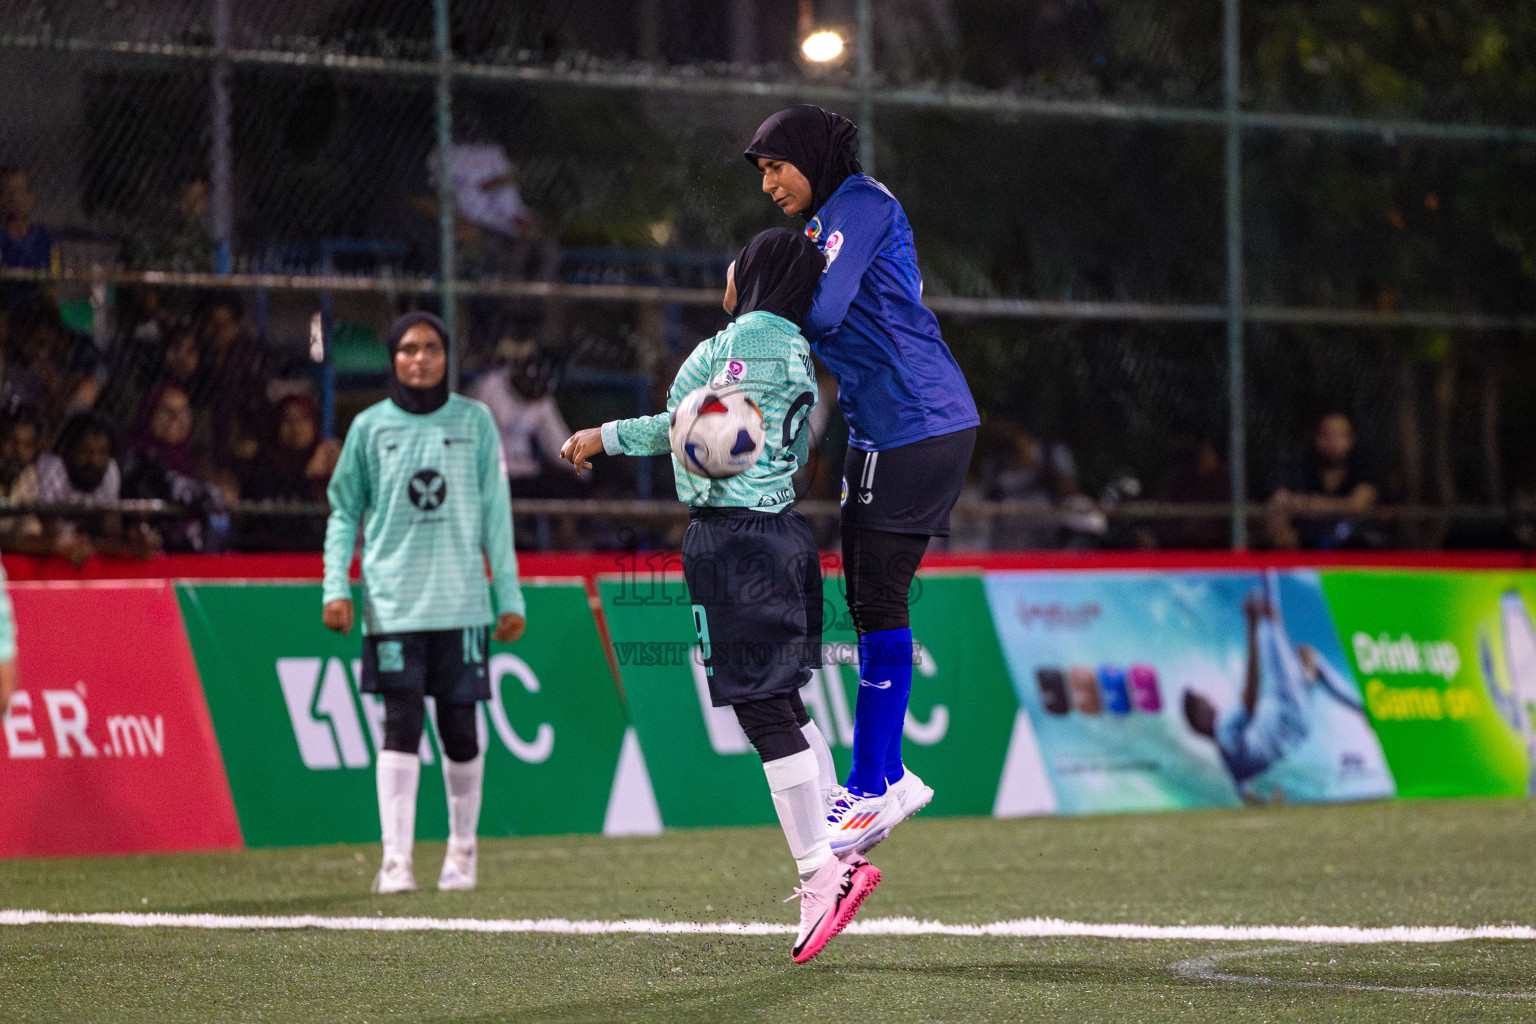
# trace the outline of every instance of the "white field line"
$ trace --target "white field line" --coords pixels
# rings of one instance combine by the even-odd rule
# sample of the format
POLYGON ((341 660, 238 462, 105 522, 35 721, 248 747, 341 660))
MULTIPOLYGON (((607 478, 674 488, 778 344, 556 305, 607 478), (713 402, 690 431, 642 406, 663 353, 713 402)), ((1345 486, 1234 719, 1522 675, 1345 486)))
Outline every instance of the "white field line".
MULTIPOLYGON (((770 936, 795 934, 793 925, 763 922, 701 922, 642 919, 601 920, 441 918, 391 916, 359 917, 130 913, 58 913, 36 910, 0 909, 0 926, 67 924, 147 928, 183 928, 213 930, 298 929, 381 932, 411 932, 430 931, 517 934, 598 935, 617 934, 770 936)), ((1405 926, 1366 928, 1348 926, 1204 925, 1167 926, 1078 922, 1049 918, 1031 918, 980 924, 949 924, 900 916, 854 921, 844 934, 886 936, 941 936, 1022 938, 1075 937, 1128 940, 1247 941, 1335 944, 1441 943, 1474 940, 1536 941, 1536 928, 1525 926, 1482 926, 1473 928, 1438 926, 1405 926)))
POLYGON ((1219 965, 1229 961, 1268 954, 1283 954, 1293 952, 1305 947, 1293 945, 1215 954, 1174 963, 1169 969, 1178 977, 1187 980, 1217 982, 1276 988, 1329 990, 1433 996, 1458 996, 1474 998, 1526 1001, 1536 1000, 1536 993, 1518 993, 1431 986, 1398 986, 1358 983, 1280 980, 1261 976, 1245 975, 1222 971, 1219 965))

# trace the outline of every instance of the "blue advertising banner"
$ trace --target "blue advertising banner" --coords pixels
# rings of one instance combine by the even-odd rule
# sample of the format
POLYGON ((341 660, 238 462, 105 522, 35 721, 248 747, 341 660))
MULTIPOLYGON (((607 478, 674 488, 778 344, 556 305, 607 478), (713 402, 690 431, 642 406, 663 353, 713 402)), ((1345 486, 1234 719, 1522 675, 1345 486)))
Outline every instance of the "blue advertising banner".
POLYGON ((988 573, 983 580, 1016 695, 1030 717, 1061 814, 1231 806, 1243 803, 1308 803, 1392 797, 1395 787, 1315 571, 1280 573, 988 573))

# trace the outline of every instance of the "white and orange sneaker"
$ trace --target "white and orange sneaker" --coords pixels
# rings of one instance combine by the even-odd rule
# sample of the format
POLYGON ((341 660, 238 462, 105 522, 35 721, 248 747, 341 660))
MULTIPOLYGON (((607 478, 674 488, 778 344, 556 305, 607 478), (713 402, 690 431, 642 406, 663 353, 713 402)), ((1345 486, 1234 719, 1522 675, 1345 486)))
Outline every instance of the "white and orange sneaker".
POLYGON ((791 952, 793 963, 806 963, 820 953, 831 939, 841 932, 853 918, 862 902, 880 882, 881 872, 863 858, 855 856, 845 860, 834 856, 784 902, 799 898, 801 902, 801 917, 799 930, 791 952))
POLYGON ((892 828, 911 817, 926 807, 934 797, 934 790, 926 784, 908 768, 900 779, 889 784, 885 795, 894 807, 888 808, 886 818, 883 822, 887 835, 892 828))
POLYGON ((882 824, 888 816, 888 808, 893 805, 886 794, 875 796, 861 796, 840 788, 831 792, 827 819, 829 839, 833 855, 844 856, 871 848, 882 839, 889 826, 882 824))
POLYGON ((828 818, 829 838, 834 854, 845 856, 851 853, 864 854, 885 839, 896 826, 927 806, 935 792, 908 768, 900 779, 889 785, 885 793, 874 797, 860 797, 840 788, 831 794, 828 818))

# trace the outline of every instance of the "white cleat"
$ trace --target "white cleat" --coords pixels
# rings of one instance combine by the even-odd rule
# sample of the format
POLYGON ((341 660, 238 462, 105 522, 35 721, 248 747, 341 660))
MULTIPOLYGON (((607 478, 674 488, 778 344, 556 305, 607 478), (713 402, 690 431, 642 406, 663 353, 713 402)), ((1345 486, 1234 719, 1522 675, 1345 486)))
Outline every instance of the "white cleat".
POLYGON ((828 818, 832 851, 840 856, 850 853, 864 854, 885 839, 895 827, 928 806, 935 792, 908 768, 901 779, 889 785, 885 794, 878 797, 857 798, 843 790, 836 793, 828 818))
POLYGON ((885 817, 890 803, 885 796, 861 797, 840 788, 834 792, 827 817, 830 847, 834 855, 839 857, 862 852, 879 842, 879 838, 871 839, 874 830, 885 817))
POLYGON ((892 828, 911 817, 926 807, 931 801, 934 795, 934 790, 926 784, 909 769, 906 769, 901 779, 888 784, 886 795, 895 806, 888 811, 888 820, 884 824, 887 835, 892 828))
POLYGON ((477 851, 474 842, 461 847, 450 841, 445 857, 438 882, 438 889, 444 891, 473 891, 477 886, 477 851))
POLYGON ((412 862, 410 856, 392 855, 386 857, 372 884, 371 891, 376 894, 391 894, 417 891, 417 885, 413 875, 412 862))

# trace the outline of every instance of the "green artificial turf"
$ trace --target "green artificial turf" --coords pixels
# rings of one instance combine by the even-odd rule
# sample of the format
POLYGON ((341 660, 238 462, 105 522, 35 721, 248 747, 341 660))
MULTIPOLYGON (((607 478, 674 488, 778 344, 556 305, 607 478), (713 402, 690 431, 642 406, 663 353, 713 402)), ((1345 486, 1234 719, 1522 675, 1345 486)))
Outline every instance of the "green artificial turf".
MULTIPOLYGON (((599 937, 291 931, 199 931, 50 925, 0 928, 0 1020, 11 1021, 732 1021, 1476 1021, 1536 1020, 1536 984, 1536 943, 1482 941, 1439 945, 1359 946, 1106 940, 842 936, 808 967, 787 962, 788 937, 646 936, 599 937)), ((1221 924, 1466 925, 1536 922, 1536 806, 1519 800, 1426 802, 1002 822, 979 819, 914 819, 874 852, 886 878, 860 917, 903 915, 959 923, 1041 916, 1100 922, 1221 924)), ((423 843, 416 856, 423 893, 385 898, 367 895, 377 847, 334 847, 197 855, 0 863, 0 907, 76 911, 140 910, 240 914, 409 915, 794 922, 791 864, 776 829, 675 832, 656 838, 555 837, 483 842, 479 892, 443 895, 431 889, 443 847, 423 843)))

